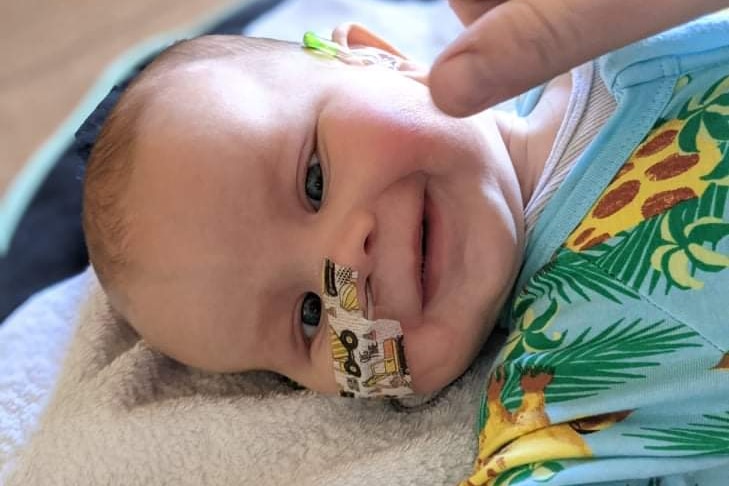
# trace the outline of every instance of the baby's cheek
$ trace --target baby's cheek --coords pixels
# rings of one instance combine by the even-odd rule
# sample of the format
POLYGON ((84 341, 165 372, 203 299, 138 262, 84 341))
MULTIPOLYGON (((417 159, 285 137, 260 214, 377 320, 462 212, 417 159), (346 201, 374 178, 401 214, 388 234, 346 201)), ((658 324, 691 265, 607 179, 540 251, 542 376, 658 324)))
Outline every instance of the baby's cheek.
POLYGON ((334 377, 332 351, 329 336, 329 330, 324 318, 314 339, 310 344, 310 362, 308 367, 302 366, 299 371, 305 375, 300 381, 303 385, 310 389, 321 393, 334 394, 338 393, 338 387, 334 377))
POLYGON ((342 112, 332 119, 331 129, 344 148, 359 150, 371 163, 379 165, 379 169, 400 170, 413 170, 414 167, 407 165, 417 161, 416 154, 420 153, 423 147, 432 143, 439 135, 434 132, 432 123, 426 120, 425 115, 409 109, 392 106, 381 106, 374 103, 363 105, 356 103, 349 110, 350 116, 342 112), (351 115, 353 111, 357 115, 351 115))
POLYGON ((429 393, 440 390, 452 382, 466 370, 477 354, 484 339, 476 333, 464 331, 453 325, 453 321, 446 322, 427 320, 422 325, 405 331, 405 352, 412 379, 414 391, 419 394, 429 393))

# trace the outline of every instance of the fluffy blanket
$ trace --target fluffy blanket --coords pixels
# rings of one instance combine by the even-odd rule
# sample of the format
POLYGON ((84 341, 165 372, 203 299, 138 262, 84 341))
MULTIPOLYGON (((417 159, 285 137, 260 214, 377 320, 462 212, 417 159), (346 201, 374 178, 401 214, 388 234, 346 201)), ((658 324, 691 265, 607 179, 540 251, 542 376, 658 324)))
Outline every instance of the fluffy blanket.
MULTIPOLYGON (((0 400, 0 462, 4 463, 3 478, 7 486, 44 484, 215 485, 235 484, 360 485, 454 484, 469 472, 476 448, 474 429, 479 397, 492 353, 485 352, 470 371, 431 402, 410 407, 392 402, 328 397, 295 388, 272 373, 211 374, 185 367, 147 348, 132 329, 112 313, 92 272, 88 271, 35 297, 15 313, 0 330, 5 373, 0 400), (21 360, 13 363, 4 361, 15 352, 21 360), (19 422, 9 424, 8 417, 15 417, 19 422)), ((493 342, 486 349, 498 349, 499 342, 493 342)))

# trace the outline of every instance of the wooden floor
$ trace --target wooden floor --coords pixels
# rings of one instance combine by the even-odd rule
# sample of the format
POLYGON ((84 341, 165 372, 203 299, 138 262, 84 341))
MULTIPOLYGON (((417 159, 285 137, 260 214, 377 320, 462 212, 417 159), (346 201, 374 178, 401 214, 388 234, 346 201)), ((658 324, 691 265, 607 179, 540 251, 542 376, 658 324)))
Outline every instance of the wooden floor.
POLYGON ((232 0, 0 0, 0 196, 31 153, 47 138, 72 110, 105 67, 125 50, 154 35, 172 29, 184 27, 240 1, 232 0))

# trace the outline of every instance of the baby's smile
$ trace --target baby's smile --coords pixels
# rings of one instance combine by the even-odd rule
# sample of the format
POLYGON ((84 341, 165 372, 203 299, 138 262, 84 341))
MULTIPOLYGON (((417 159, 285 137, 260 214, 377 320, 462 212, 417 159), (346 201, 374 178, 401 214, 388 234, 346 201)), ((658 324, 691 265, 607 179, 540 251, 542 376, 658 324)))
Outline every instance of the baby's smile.
POLYGON ((421 233, 421 249, 422 253, 421 274, 421 289, 422 307, 424 310, 438 290, 440 279, 440 275, 443 270, 443 255, 447 254, 442 247, 444 242, 440 215, 433 201, 429 196, 426 188, 423 213, 421 233))

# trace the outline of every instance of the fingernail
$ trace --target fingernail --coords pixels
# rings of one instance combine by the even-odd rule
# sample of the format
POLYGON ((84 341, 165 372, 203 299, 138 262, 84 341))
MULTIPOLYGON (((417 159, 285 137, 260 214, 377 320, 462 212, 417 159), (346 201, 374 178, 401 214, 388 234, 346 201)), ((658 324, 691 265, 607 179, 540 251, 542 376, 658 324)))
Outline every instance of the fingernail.
POLYGON ((488 85, 483 81, 484 77, 478 65, 478 61, 474 55, 467 52, 463 52, 441 62, 431 74, 430 82, 432 87, 437 84, 435 91, 437 95, 434 99, 436 106, 449 115, 461 117, 471 115, 488 107, 489 99, 488 85))

